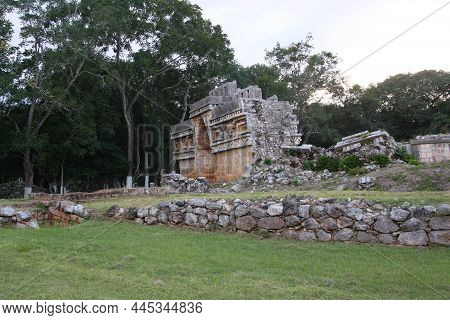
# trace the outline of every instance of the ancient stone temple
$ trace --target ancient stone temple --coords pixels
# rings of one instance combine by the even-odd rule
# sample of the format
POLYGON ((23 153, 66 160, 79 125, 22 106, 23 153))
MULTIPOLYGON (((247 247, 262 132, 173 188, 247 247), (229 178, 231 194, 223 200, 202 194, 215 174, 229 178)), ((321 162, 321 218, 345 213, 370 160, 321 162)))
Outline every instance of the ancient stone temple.
POLYGON ((237 88, 236 82, 229 82, 210 92, 208 96, 190 106, 189 119, 172 127, 171 138, 174 144, 173 160, 179 173, 190 178, 204 177, 208 180, 218 182, 234 180, 242 175, 254 162, 267 159, 276 160, 282 157, 285 149, 293 148, 301 143, 301 134, 297 132, 298 121, 292 105, 287 102, 279 101, 276 96, 263 100, 261 88, 253 86, 243 89, 237 88))

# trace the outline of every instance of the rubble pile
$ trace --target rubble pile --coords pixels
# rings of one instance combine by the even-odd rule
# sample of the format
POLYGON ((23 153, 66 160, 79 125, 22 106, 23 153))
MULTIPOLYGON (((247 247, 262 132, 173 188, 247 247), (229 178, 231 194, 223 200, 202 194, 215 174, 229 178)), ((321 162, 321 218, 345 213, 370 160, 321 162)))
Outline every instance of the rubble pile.
POLYGON ((190 179, 182 175, 172 172, 166 175, 163 171, 161 174, 161 186, 168 188, 171 192, 176 193, 190 192, 199 193, 204 193, 208 192, 208 187, 209 189, 208 183, 204 177, 199 177, 196 179, 190 179))

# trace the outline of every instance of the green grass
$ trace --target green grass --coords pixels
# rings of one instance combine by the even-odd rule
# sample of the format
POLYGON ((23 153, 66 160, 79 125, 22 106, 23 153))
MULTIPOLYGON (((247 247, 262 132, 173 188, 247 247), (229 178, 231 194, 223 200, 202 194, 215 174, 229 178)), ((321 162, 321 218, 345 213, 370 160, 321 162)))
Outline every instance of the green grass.
POLYGON ((266 239, 262 240, 249 236, 202 232, 158 226, 151 227, 125 223, 93 221, 66 228, 43 228, 39 230, 24 230, 2 229, 0 233, 0 299, 275 299, 450 299, 449 249, 441 247, 416 248, 334 243, 309 243, 291 240, 266 239))
POLYGON ((450 193, 446 192, 397 192, 375 191, 357 191, 299 190, 294 191, 250 192, 223 194, 205 194, 201 195, 191 194, 185 194, 165 196, 160 197, 150 196, 111 198, 107 199, 87 201, 85 204, 90 208, 100 212, 104 212, 112 206, 117 205, 121 207, 143 207, 149 205, 155 205, 160 202, 165 200, 182 199, 187 199, 197 197, 203 197, 211 199, 233 199, 238 198, 242 200, 255 199, 255 200, 272 196, 280 198, 290 194, 301 195, 309 195, 317 197, 344 199, 364 199, 381 202, 392 205, 399 205, 407 201, 415 205, 426 204, 433 205, 443 203, 450 203, 450 193))

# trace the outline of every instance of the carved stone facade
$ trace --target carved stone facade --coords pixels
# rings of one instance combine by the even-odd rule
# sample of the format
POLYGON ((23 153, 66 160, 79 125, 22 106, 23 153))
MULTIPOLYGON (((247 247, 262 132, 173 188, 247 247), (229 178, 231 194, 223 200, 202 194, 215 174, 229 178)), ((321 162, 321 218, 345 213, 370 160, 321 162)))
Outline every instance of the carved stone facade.
POLYGON ((174 144, 173 160, 176 164, 180 174, 190 178, 204 177, 208 180, 218 182, 234 180, 242 175, 255 161, 267 159, 277 160, 283 156, 283 149, 298 146, 301 142, 301 136, 297 130, 298 122, 294 112, 294 107, 287 102, 278 101, 275 96, 264 101, 260 87, 253 86, 243 89, 237 88, 236 82, 229 82, 210 92, 208 96, 190 106, 189 120, 183 122, 172 127, 171 138, 174 144))

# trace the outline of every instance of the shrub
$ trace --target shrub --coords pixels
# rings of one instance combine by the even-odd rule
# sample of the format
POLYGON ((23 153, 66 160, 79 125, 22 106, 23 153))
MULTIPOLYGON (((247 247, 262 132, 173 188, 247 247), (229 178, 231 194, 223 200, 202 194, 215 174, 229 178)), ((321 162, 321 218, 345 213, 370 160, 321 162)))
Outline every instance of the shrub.
POLYGON ((348 172, 349 170, 362 167, 363 163, 362 162, 357 156, 351 155, 352 156, 348 156, 340 160, 340 164, 339 166, 340 170, 346 171, 348 172))
POLYGON ((326 169, 332 172, 336 172, 339 171, 340 164, 340 160, 336 158, 327 156, 322 156, 318 158, 317 163, 315 167, 315 171, 321 171, 326 169))
POLYGON ((350 169, 347 171, 349 175, 355 176, 364 175, 368 173, 369 171, 366 169, 362 167, 360 167, 356 168, 350 169))
POLYGON ((295 179, 292 179, 291 183, 293 184, 291 185, 298 186, 300 184, 300 180, 298 178, 294 178, 295 179))
POLYGON ((397 158, 411 165, 416 165, 414 166, 420 165, 420 162, 411 155, 407 153, 406 148, 402 147, 404 148, 399 148, 396 150, 396 154, 397 158))
POLYGON ((269 166, 270 165, 274 164, 272 163, 274 162, 270 159, 268 158, 264 160, 264 164, 269 166))
POLYGON ((376 154, 378 155, 373 155, 369 157, 369 160, 373 162, 381 167, 386 167, 391 162, 388 156, 380 154, 376 154))
POLYGON ((314 165, 313 161, 309 160, 305 160, 303 164, 303 169, 305 170, 314 171, 314 165))

